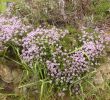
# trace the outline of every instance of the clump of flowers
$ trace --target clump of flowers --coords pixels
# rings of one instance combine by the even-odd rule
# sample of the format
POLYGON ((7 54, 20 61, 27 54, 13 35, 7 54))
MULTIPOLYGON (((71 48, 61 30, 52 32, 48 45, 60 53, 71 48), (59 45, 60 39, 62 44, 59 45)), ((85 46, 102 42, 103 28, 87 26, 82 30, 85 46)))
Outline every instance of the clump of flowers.
POLYGON ((91 42, 85 42, 83 46, 82 47, 83 51, 87 54, 89 60, 94 61, 95 61, 95 58, 102 54, 104 49, 104 45, 97 41, 96 42, 95 44, 93 41, 89 41, 91 42))
POLYGON ((27 26, 23 24, 21 19, 17 17, 13 16, 13 17, 6 15, 8 16, 0 15, 0 50, 1 50, 6 46, 4 46, 7 42, 12 41, 13 41, 19 45, 20 45, 21 39, 21 37, 25 34, 23 33, 27 33, 27 31, 30 27, 31 26, 27 26))
POLYGON ((55 58, 56 55, 53 56, 55 57, 52 57, 51 61, 48 61, 46 62, 48 71, 49 71, 48 74, 52 79, 53 80, 55 81, 56 80, 57 85, 58 83, 62 83, 63 85, 63 83, 70 84, 75 80, 73 79, 78 77, 83 73, 87 71, 89 71, 89 63, 86 59, 82 51, 81 52, 80 50, 72 54, 69 54, 65 52, 64 53, 63 51, 61 55, 59 52, 59 54, 61 57, 63 53, 64 55, 65 53, 65 57, 63 59, 62 57, 62 62, 60 62, 60 59, 55 58), (63 65, 62 63, 63 61, 63 65))
POLYGON ((110 36, 108 33, 107 35, 105 31, 104 33, 104 31, 97 28, 97 27, 94 29, 88 29, 88 28, 83 26, 81 29, 82 35, 83 36, 79 36, 79 40, 84 44, 86 42, 92 41, 95 42, 100 42, 102 44, 108 44, 109 41, 110 43, 110 36))
POLYGON ((23 42, 22 46, 23 48, 22 53, 21 57, 22 55, 23 60, 29 63, 31 63, 37 59, 37 60, 41 58, 42 56, 46 55, 45 49, 46 51, 46 49, 48 45, 50 49, 53 45, 54 46, 55 43, 56 45, 58 41, 59 42, 61 38, 63 38, 67 33, 68 35, 68 31, 66 30, 63 31, 63 30, 55 28, 56 27, 53 27, 49 29, 39 28, 38 28, 27 34, 27 36, 23 38, 22 42, 23 42))
POLYGON ((103 30, 98 30, 100 29, 96 28, 93 30, 93 28, 91 32, 91 29, 89 30, 88 31, 86 27, 82 27, 81 31, 82 33, 82 37, 79 37, 79 39, 82 43, 83 44, 82 48, 85 53, 86 51, 86 53, 91 61, 95 61, 96 59, 94 58, 98 58, 99 54, 100 56, 104 54, 105 54, 106 48, 106 47, 110 47, 108 45, 110 42, 110 35, 105 33, 103 30))
POLYGON ((68 84, 70 84, 72 83, 77 79, 84 73, 90 71, 91 67, 91 62, 94 62, 95 65, 98 65, 97 60, 98 58, 104 54, 105 54, 105 43, 106 45, 109 41, 110 43, 110 35, 109 37, 105 37, 107 36, 101 33, 93 32, 94 33, 90 32, 92 33, 87 32, 84 30, 83 29, 83 34, 81 39, 82 45, 82 47, 77 50, 70 53, 67 50, 66 52, 62 49, 58 47, 57 49, 56 47, 56 52, 53 52, 53 56, 52 56, 51 60, 50 60, 46 62, 48 71, 48 75, 49 75, 55 84, 56 81, 56 84, 65 84, 65 83, 69 86, 68 84), (62 58, 62 62, 59 61, 61 60, 57 58, 62 58), (61 55, 65 54, 65 56, 63 56, 61 55), (63 66, 63 69, 62 68, 61 66, 63 66), (63 61, 63 65, 62 64, 63 61))
MULTIPOLYGON (((22 20, 21 19, 17 17, 7 16, 0 15, 0 51, 5 49, 6 48, 5 44, 11 41, 12 41, 23 48, 19 48, 22 50, 21 54, 21 58, 28 64, 32 67, 32 64, 33 66, 34 62, 39 61, 46 65, 47 73, 47 74, 49 78, 54 84, 63 86, 67 85, 67 88, 76 80, 80 78, 84 73, 90 71, 91 67, 91 62, 95 63, 100 56, 105 52, 106 45, 109 46, 110 40, 110 36, 101 32, 97 30, 90 32, 86 31, 86 29, 84 26, 81 30, 82 34, 83 35, 79 37, 79 39, 82 44, 82 46, 76 50, 70 53, 69 50, 64 49, 64 48, 61 43, 60 40, 66 36, 69 32, 66 30, 59 29, 55 27, 47 28, 43 28, 39 27, 35 29, 28 25, 23 24, 22 20), (31 30, 28 29, 32 28, 31 29, 31 30)), ((78 89, 74 90, 75 91, 79 90, 78 89)))

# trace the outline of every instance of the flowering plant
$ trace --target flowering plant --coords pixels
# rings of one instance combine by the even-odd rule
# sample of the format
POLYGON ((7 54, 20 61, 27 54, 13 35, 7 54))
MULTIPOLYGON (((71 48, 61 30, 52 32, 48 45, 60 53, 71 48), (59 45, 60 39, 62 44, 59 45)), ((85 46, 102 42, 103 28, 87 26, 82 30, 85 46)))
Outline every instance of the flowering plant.
POLYGON ((42 70, 46 70, 46 76, 42 71, 41 73, 43 74, 56 85, 62 86, 62 87, 66 85, 66 90, 68 90, 71 85, 76 80, 80 78, 84 73, 89 72, 93 65, 94 66, 99 65, 98 59, 106 52, 105 49, 107 44, 108 47, 110 40, 110 36, 105 34, 104 33, 97 30, 95 30, 92 32, 88 32, 84 26, 81 30, 82 34, 82 36, 78 37, 78 38, 82 44, 80 48, 71 52, 69 50, 65 49, 61 42, 61 40, 69 34, 68 30, 59 29, 55 27, 49 27, 45 28, 39 27, 35 29, 30 25, 25 25, 20 18, 17 17, 7 16, 0 15, 0 51, 6 50, 4 49, 9 47, 6 44, 10 42, 10 41, 21 47, 19 53, 21 58, 26 64, 30 66, 30 68, 33 68, 33 66, 37 61, 41 63, 43 67, 42 70))

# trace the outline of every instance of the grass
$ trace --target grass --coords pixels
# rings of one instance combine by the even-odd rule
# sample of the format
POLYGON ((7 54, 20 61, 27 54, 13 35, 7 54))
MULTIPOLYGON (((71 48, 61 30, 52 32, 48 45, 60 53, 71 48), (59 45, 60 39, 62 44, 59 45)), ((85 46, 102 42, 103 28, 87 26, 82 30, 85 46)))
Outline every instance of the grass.
MULTIPOLYGON (((58 96, 60 95, 58 94, 63 92, 61 91, 63 88, 67 88, 67 85, 65 84, 61 85, 61 83, 59 86, 55 84, 47 77, 47 71, 44 62, 37 60, 33 63, 33 67, 29 67, 29 65, 21 58, 20 53, 21 52, 19 48, 15 45, 11 43, 11 45, 9 42, 8 46, 12 49, 9 50, 11 51, 7 53, 8 49, 1 53, 0 52, 0 57, 4 59, 0 61, 0 63, 4 63, 11 69, 13 69, 11 71, 18 68, 21 70, 22 74, 21 76, 20 74, 20 79, 17 83, 13 81, 11 84, 12 85, 12 89, 10 91, 10 88, 11 86, 5 82, 4 83, 1 79, 0 82, 0 100, 109 100, 110 98, 110 78, 109 80, 105 80, 104 82, 105 83, 96 85, 93 80, 97 72, 97 69, 95 69, 89 72, 84 75, 79 79, 73 81, 71 85, 69 86, 69 90, 65 91, 62 91, 66 94, 63 96, 58 96), (78 95, 76 95, 72 93, 72 89, 73 85, 76 85, 79 84, 80 90, 80 94, 78 95), (8 62, 9 64, 10 62, 12 63, 11 66, 8 66, 8 62), (2 61, 5 59, 6 59, 6 62, 2 61), (17 67, 15 66, 16 64, 17 66, 17 67)), ((75 52, 81 49, 81 42, 77 39, 78 35, 82 35, 81 32, 72 26, 68 24, 67 23, 66 27, 69 31, 69 34, 62 39, 61 42, 65 49, 70 50, 70 54, 75 52)), ((94 17, 95 21, 106 19, 107 16, 108 18, 108 14, 106 14, 106 11, 109 9, 110 5, 108 2, 101 2, 101 3, 93 7, 95 8, 93 8, 95 15, 94 13, 94 17)), ((23 12, 24 13, 26 9, 27 15, 27 19, 25 20, 29 20, 30 18, 30 16, 34 24, 36 24, 34 17, 36 18, 36 16, 31 12, 29 11, 33 9, 27 10, 28 9, 24 6, 23 5, 25 4, 20 4, 18 8, 20 7, 23 12)), ((6 9, 6 4, 7 0, 3 0, 1 1, 0 2, 0 12, 4 12, 6 9)), ((85 52, 84 54, 89 61, 89 58, 87 54, 85 52)), ((16 8, 15 13, 18 13, 18 9, 17 10, 16 8)), ((47 47, 47 52, 50 51, 47 47)), ((48 53, 48 56, 50 56, 50 53, 48 53)), ((102 59, 102 63, 104 62, 102 59)), ((55 48, 53 47, 52 47, 53 49, 55 48)), ((92 30, 87 30, 90 31, 92 30)))
MULTIPOLYGON (((1 93, 0 95, 5 98, 6 97, 11 99, 8 100, 16 100, 14 99, 19 100, 58 100, 56 99, 61 100, 75 100, 73 99, 78 100, 104 100, 106 97, 106 100, 109 100, 110 96, 109 94, 110 86, 110 81, 105 82, 105 87, 103 91, 100 87, 99 89, 95 84, 94 86, 93 80, 94 74, 95 76, 96 71, 93 71, 87 74, 79 80, 74 81, 72 84, 74 84, 80 83, 81 92, 80 95, 72 95, 71 91, 71 87, 72 85, 70 86, 70 97, 69 95, 63 96, 65 97, 58 97, 58 91, 56 92, 52 91, 54 90, 54 85, 50 83, 52 82, 47 80, 49 79, 40 79, 39 81, 39 77, 37 80, 37 77, 36 77, 38 73, 41 73, 39 69, 37 71, 37 64, 35 64, 34 67, 29 70, 27 65, 26 64, 23 70, 23 74, 24 73, 22 78, 21 79, 21 80, 17 86, 16 88, 18 89, 20 93, 18 95, 16 92, 12 93, 1 93), (34 93, 35 91, 35 95, 34 93), (37 94, 37 98, 36 96, 37 94), (35 99, 36 98, 38 99, 35 99)), ((2 86, 0 89, 2 90, 3 88, 2 86)), ((69 93, 69 91, 68 90, 67 94, 69 93)), ((24 66, 23 63, 22 65, 24 66)))
MULTIPOLYGON (((104 100, 106 97, 106 100, 109 100, 110 98, 109 92, 110 90, 110 80, 105 81, 104 84, 105 84, 103 89, 101 86, 99 88, 96 84, 95 86, 93 79, 97 72, 97 70, 94 70, 86 74, 79 79, 78 80, 74 80, 72 84, 70 86, 68 91, 64 91, 65 95, 66 96, 58 96, 58 93, 61 93, 62 88, 66 87, 66 85, 62 86, 62 85, 57 86, 53 83, 47 77, 47 71, 45 68, 45 64, 44 66, 42 62, 36 61, 33 65, 33 67, 29 67, 29 66, 26 62, 21 59, 19 51, 20 49, 16 46, 13 44, 8 45, 12 48, 11 51, 16 56, 13 60, 13 57, 8 56, 6 50, 5 53, 4 52, 3 57, 7 59, 12 62, 13 62, 13 67, 15 67, 14 64, 15 63, 18 65, 21 70, 23 75, 21 77, 19 83, 13 83, 11 84, 15 86, 11 92, 7 92, 8 89, 6 87, 4 87, 4 83, 2 84, 0 84, 0 94, 2 98, 2 99, 7 98, 9 98, 9 100, 46 100, 104 100), (77 84, 75 85, 79 84, 80 88, 80 95, 74 95, 71 91, 73 85, 77 84)), ((78 48, 73 51, 69 53, 72 53, 80 49, 81 48, 78 48)), ((86 53, 85 56, 87 56, 87 57, 89 61, 89 58, 86 53)), ((5 82, 5 86, 8 85, 5 82)), ((16 66, 15 70, 17 68, 16 66)))

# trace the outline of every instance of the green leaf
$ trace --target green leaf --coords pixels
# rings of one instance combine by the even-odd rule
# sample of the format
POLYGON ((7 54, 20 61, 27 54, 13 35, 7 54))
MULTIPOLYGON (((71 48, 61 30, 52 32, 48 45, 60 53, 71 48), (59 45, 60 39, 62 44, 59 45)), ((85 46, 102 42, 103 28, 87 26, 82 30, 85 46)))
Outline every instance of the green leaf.
POLYGON ((1 2, 0 5, 0 12, 2 12, 6 10, 6 2, 1 2))

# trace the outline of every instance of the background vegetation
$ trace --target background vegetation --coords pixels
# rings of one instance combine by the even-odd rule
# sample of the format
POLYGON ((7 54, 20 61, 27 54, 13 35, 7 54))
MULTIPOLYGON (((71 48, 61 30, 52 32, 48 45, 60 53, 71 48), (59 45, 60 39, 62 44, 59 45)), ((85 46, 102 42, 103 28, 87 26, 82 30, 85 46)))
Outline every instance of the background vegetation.
MULTIPOLYGON (((0 36, 0 50, 3 44, 7 48, 0 52, 0 100, 109 100, 110 98, 110 45, 106 43, 106 49, 104 53, 101 53, 101 56, 95 59, 95 61, 90 61, 90 64, 93 64, 89 72, 85 72, 77 78, 73 79, 72 84, 69 85, 65 83, 56 83, 55 79, 50 78, 51 74, 48 78, 48 70, 45 63, 47 59, 50 60, 54 52, 57 48, 57 45, 63 47, 62 52, 66 49, 70 54, 75 53, 78 51, 82 50, 83 44, 83 39, 85 39, 84 34, 87 33, 86 40, 90 39, 91 33, 93 33, 94 41, 98 40, 99 38, 98 32, 104 31, 108 36, 110 33, 110 0, 15 0, 17 1, 11 0, 0 0, 0 7, 1 19, 2 15, 9 19, 13 16, 17 16, 22 21, 18 21, 18 28, 16 29, 18 33, 22 33, 22 30, 25 31, 23 35, 19 36, 19 35, 12 37, 11 41, 4 43, 4 41, 1 42, 2 38, 0 36), (43 61, 39 59, 36 60, 36 54, 32 63, 26 62, 21 56, 23 46, 19 45, 15 42, 17 37, 17 41, 19 44, 20 39, 27 39, 29 33, 31 36, 31 32, 34 32, 37 28, 41 28, 41 32, 46 29, 47 33, 44 32, 43 34, 48 34, 52 30, 55 34, 57 30, 61 35, 63 30, 65 35, 65 36, 57 41, 54 45, 53 41, 49 44, 50 43, 45 41, 43 42, 38 40, 37 36, 35 33, 36 40, 32 41, 36 41, 37 45, 42 45, 44 54, 42 57, 43 61), (19 28, 19 22, 23 22, 20 24, 23 28, 19 28), (65 28, 70 32, 64 32, 65 28), (95 31, 98 27, 99 31, 95 31), (53 27, 53 26, 55 26, 55 31, 53 27), (84 26, 87 29, 83 29, 84 26), (58 31, 57 28, 61 28, 58 31), (100 62, 100 65, 96 64, 100 62), (29 28, 26 26, 30 26, 29 28)), ((63 58, 67 59, 59 54, 61 58, 54 58, 61 63, 60 69, 63 71, 65 68, 63 65, 63 58)), ((89 54, 84 54, 85 58, 88 62, 89 54)), ((41 38, 45 39, 42 34, 41 38)), ((11 21, 12 25, 13 25, 14 21, 11 21)), ((2 34, 1 29, 0 34, 2 34)), ((19 19, 15 19, 15 21, 19 19)), ((0 27, 2 30, 1 26, 0 27)), ((34 42, 31 43, 30 45, 34 42)))

